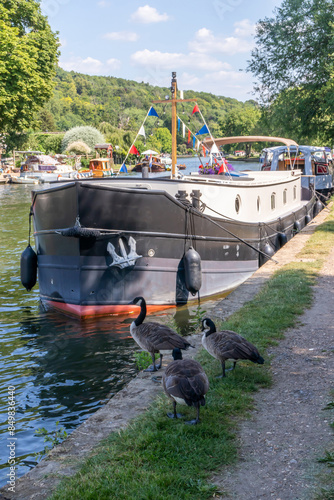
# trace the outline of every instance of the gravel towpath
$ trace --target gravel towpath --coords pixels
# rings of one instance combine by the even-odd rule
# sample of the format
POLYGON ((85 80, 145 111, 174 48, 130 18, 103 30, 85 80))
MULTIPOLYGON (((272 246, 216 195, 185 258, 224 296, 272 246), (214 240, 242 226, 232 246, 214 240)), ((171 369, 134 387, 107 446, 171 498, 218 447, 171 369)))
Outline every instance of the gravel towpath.
POLYGON ((315 498, 319 474, 325 474, 328 469, 326 465, 320 464, 317 459, 324 456, 325 450, 333 446, 333 433, 329 424, 333 419, 333 414, 323 410, 327 403, 333 400, 329 392, 334 389, 334 249, 332 249, 314 288, 314 303, 300 318, 299 326, 287 331, 284 340, 276 347, 270 349, 269 353, 272 357, 273 386, 267 390, 260 390, 255 396, 255 409, 250 420, 242 422, 239 428, 239 438, 240 460, 237 466, 223 471, 214 477, 214 481, 224 493, 220 499, 255 500, 310 500, 315 498))

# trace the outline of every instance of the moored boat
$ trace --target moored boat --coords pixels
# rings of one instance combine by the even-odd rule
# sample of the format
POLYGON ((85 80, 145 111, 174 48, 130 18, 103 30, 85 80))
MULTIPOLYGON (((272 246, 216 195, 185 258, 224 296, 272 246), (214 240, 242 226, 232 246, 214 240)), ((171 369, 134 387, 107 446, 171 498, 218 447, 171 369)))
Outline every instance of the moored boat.
POLYGON ((10 182, 11 181, 11 177, 10 174, 5 173, 4 175, 1 171, 0 176, 0 184, 6 184, 10 182))
POLYGON ((92 178, 109 177, 114 174, 113 169, 111 165, 111 158, 107 158, 99 158, 91 159, 89 163, 89 168, 82 168, 78 170, 79 176, 77 177, 94 177, 92 178))
POLYGON ((42 183, 41 178, 42 177, 32 176, 33 175, 27 176, 29 175, 21 176, 23 175, 18 176, 12 175, 10 179, 10 182, 16 184, 28 184, 26 185, 38 184, 42 183))
POLYGON ((143 168, 147 167, 148 171, 156 173, 157 172, 162 172, 166 171, 166 167, 165 165, 161 160, 159 156, 154 156, 148 157, 148 155, 145 155, 134 167, 132 170, 134 172, 142 172, 143 168))
MULTIPOLYGON (((21 163, 20 176, 13 176, 12 182, 23 184, 34 184, 37 178, 37 183, 52 182, 60 180, 60 178, 67 179, 73 178, 77 173, 72 167, 72 166, 65 163, 61 163, 57 159, 50 156, 38 153, 39 154, 28 154, 24 162, 21 163)), ((17 152, 18 153, 25 154, 30 152, 23 152, 17 152)))
MULTIPOLYGON (((115 178, 85 179, 64 183, 34 192, 31 213, 33 219, 38 268, 38 276, 41 299, 49 305, 67 313, 82 317, 116 313, 129 313, 135 309, 130 303, 135 296, 145 296, 149 309, 185 304, 195 299, 199 293, 202 298, 233 290, 249 277, 288 240, 312 218, 317 207, 310 183, 309 189, 302 189, 300 171, 252 172, 231 176, 228 171, 221 175, 182 175, 176 172, 176 143, 172 155, 173 162, 171 176, 137 178, 124 176, 115 178)), ((172 136, 176 137, 176 99, 177 88, 175 74, 172 76, 172 98, 168 102, 172 102, 172 136)))
POLYGON ((326 153, 325 147, 297 145, 291 145, 289 146, 279 146, 263 149, 264 159, 262 166, 262 170, 266 171, 289 170, 301 170, 303 176, 302 185, 307 186, 307 178, 312 175, 314 179, 315 191, 322 197, 326 198, 333 192, 333 166, 326 153))

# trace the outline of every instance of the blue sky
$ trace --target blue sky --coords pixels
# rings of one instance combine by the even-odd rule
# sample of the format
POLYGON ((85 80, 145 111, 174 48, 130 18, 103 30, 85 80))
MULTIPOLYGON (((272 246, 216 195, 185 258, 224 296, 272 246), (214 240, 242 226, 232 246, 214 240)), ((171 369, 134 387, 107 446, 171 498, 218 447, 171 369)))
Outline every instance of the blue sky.
POLYGON ((170 86, 171 71, 177 71, 178 89, 203 91, 234 98, 243 101, 254 98, 252 91, 254 78, 251 74, 244 72, 254 44, 254 28, 257 20, 272 16, 275 7, 280 5, 280 0, 210 0, 206 2, 197 0, 160 2, 149 0, 116 1, 112 0, 41 0, 42 12, 46 15, 53 30, 59 32, 61 47, 60 66, 65 69, 81 72, 86 74, 112 76, 144 82, 160 86, 170 86))

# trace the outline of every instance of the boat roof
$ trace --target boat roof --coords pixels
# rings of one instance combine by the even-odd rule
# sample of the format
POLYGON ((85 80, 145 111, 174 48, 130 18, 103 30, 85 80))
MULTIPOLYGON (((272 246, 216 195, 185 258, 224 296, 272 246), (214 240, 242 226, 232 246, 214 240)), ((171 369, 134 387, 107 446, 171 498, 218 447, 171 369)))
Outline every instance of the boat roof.
MULTIPOLYGON (((292 145, 292 150, 298 150, 299 152, 306 153, 310 153, 318 151, 325 151, 325 147, 315 146, 301 145, 297 145, 297 147, 293 146, 292 145)), ((276 152, 276 151, 280 152, 284 152, 287 150, 287 146, 276 146, 274 147, 264 148, 263 151, 268 152, 276 152)))
POLYGON ((100 161, 104 162, 109 161, 112 159, 108 157, 106 158, 96 158, 90 159, 90 162, 100 161))
MULTIPOLYGON (((232 137, 227 137, 214 139, 215 145, 219 146, 236 143, 259 142, 280 142, 288 146, 299 146, 294 140, 284 138, 267 136, 234 136, 232 137)), ((210 138, 208 138, 203 141, 204 144, 209 146, 213 145, 213 140, 210 138)))

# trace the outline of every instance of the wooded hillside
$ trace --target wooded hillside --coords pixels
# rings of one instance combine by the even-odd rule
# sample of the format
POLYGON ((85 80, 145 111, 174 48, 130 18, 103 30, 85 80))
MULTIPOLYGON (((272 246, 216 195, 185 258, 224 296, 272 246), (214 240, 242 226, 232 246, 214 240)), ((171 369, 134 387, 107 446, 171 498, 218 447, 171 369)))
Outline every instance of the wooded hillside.
MULTIPOLYGON (((118 129, 125 130, 135 130, 139 127, 151 105, 152 100, 160 99, 164 100, 166 95, 170 95, 170 89, 152 86, 146 83, 139 83, 115 77, 91 76, 73 72, 67 72, 58 67, 56 78, 56 84, 53 97, 39 114, 39 128, 43 131, 64 131, 78 125, 89 125, 98 127, 103 121, 118 129)), ((256 109, 256 101, 249 101, 243 103, 231 98, 218 96, 203 92, 186 91, 184 98, 196 98, 201 110, 211 129, 217 129, 230 113, 234 111, 241 113, 245 110, 256 109)), ((169 126, 170 112, 166 105, 165 115, 163 105, 157 105, 156 107, 163 125, 169 126)), ((192 107, 190 102, 185 109, 186 113, 191 115, 192 107)), ((182 108, 177 111, 182 115, 182 108)), ((166 75, 167 82, 170 75, 166 75)))

